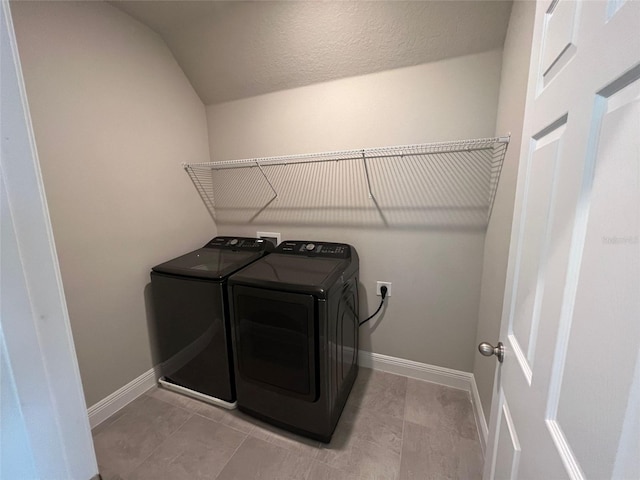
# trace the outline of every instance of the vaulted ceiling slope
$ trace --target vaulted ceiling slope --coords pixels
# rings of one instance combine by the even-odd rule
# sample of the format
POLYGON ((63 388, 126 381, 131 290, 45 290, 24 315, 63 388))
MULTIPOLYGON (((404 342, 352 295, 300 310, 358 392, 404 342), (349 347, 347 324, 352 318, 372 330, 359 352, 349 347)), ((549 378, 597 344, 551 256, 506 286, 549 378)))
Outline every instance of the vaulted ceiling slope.
POLYGON ((461 1, 447 0, 443 1, 211 1, 114 1, 110 3, 155 30, 166 42, 203 102, 208 105, 316 83, 414 65, 500 48, 504 42, 512 1, 489 1, 481 0, 461 1))

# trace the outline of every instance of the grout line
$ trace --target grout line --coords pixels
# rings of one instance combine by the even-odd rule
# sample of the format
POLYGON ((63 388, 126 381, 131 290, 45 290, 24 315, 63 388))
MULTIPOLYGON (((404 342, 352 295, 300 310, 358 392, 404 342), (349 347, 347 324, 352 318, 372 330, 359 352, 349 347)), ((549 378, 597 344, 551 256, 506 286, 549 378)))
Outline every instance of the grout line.
MULTIPOLYGON (((239 429, 234 426, 223 423, 222 420, 223 416, 220 420, 215 420, 202 414, 199 412, 193 412, 195 416, 196 415, 225 427, 233 430, 237 432, 245 435, 249 435, 250 433, 251 432, 246 432, 239 429)), ((218 408, 220 407, 215 407, 218 408)))
MULTIPOLYGON (((129 471, 122 473, 127 475, 137 469, 141 465, 145 462, 170 438, 179 430, 196 414, 190 410, 184 408, 178 407, 178 406, 147 394, 147 391, 140 396, 146 396, 149 400, 149 398, 153 398, 153 399, 175 408, 178 408, 190 414, 189 416, 168 435, 161 441, 159 445, 155 448, 140 462, 136 466, 132 468, 129 471)), ((171 461, 175 460, 178 456, 177 454, 171 461)))
MULTIPOLYGON (((277 436, 277 432, 269 432, 268 430, 264 430, 268 433, 267 438, 260 438, 253 435, 253 431, 250 435, 254 438, 265 442, 282 449, 290 453, 302 456, 307 458, 316 459, 316 457, 308 454, 302 451, 291 448, 287 445, 283 445, 282 443, 277 443, 274 438, 277 436)), ((283 436, 284 440, 289 440, 318 450, 320 447, 320 442, 317 442, 317 445, 310 445, 304 442, 304 440, 300 440, 293 438, 283 436)), ((306 437, 300 437, 304 439, 306 437)))
POLYGON ((118 411, 111 416, 106 419, 102 422, 94 427, 91 431, 94 442, 97 437, 101 435, 104 431, 112 426, 116 423, 122 418, 128 415, 127 413, 122 413, 117 417, 112 419, 117 413, 121 413, 118 411))
MULTIPOLYGON (((237 432, 243 434, 248 435, 252 432, 246 432, 239 429, 231 425, 226 424, 221 421, 224 417, 224 413, 232 410, 223 410, 223 416, 220 420, 216 420, 209 417, 188 407, 180 405, 177 405, 171 402, 155 397, 150 397, 165 403, 173 407, 181 409, 195 415, 199 416, 207 420, 214 422, 231 429, 237 432)), ((210 404, 202 403, 213 408, 223 409, 215 405, 210 404)), ((181 394, 176 393, 177 396, 181 394)))
POLYGON ((149 398, 153 398, 153 399, 164 403, 175 408, 177 408, 188 412, 192 414, 198 413, 194 411, 187 407, 180 405, 175 404, 169 401, 155 397, 149 395, 149 398))
MULTIPOLYGON (((126 476, 127 475, 134 471, 138 468, 147 460, 161 447, 167 442, 170 437, 171 437, 191 419, 194 413, 187 417, 185 421, 179 425, 176 429, 160 442, 160 444, 155 448, 140 462, 133 468, 126 472, 126 476)), ((173 462, 178 455, 172 459, 173 462)), ((164 402, 167 403, 169 402, 164 402)))
MULTIPOLYGON (((220 420, 216 420, 212 418, 206 416, 199 412, 195 411, 191 412, 196 416, 198 416, 202 418, 221 425, 227 426, 229 425, 224 425, 220 420)), ((232 428, 233 427, 228 427, 230 428, 232 428)))
MULTIPOLYGON (((179 405, 166 400, 150 396, 150 398, 160 401, 166 404, 171 406, 185 411, 193 415, 197 415, 208 420, 218 423, 222 424, 219 420, 215 420, 202 414, 199 412, 194 410, 187 406, 179 405)), ((220 408, 215 405, 211 404, 207 404, 204 402, 200 402, 205 405, 210 406, 214 408, 220 408)), ((171 392, 177 395, 181 395, 179 393, 171 392)), ((197 399, 193 399, 194 401, 198 401, 197 399)), ((245 433, 244 431, 240 433, 245 433)))
POLYGON ((150 369, 126 385, 122 387, 88 408, 87 411, 91 428, 95 428, 106 421, 105 415, 111 416, 117 413, 128 405, 144 395, 147 392, 155 386, 155 368, 150 369))
POLYGON ((220 471, 213 480, 217 479, 222 473, 231 460, 249 437, 249 434, 246 434, 245 438, 243 439, 233 453, 225 463, 220 471))
POLYGON ((255 425, 252 424, 253 428, 249 431, 244 431, 240 429, 235 426, 226 424, 220 421, 219 423, 224 426, 235 431, 244 435, 247 437, 252 435, 252 433, 255 429, 255 425))
MULTIPOLYGON (((153 398, 168 406, 182 410, 189 414, 185 421, 176 428, 154 449, 140 462, 126 472, 126 476, 136 470, 145 462, 188 422, 195 415, 207 420, 214 422, 229 428, 244 436, 239 444, 222 467, 219 474, 214 478, 219 478, 219 476, 249 437, 266 442, 287 452, 298 456, 305 457, 339 471, 349 473, 349 472, 324 460, 318 458, 320 451, 324 449, 324 444, 317 442, 313 445, 308 445, 316 452, 315 456, 305 451, 297 450, 286 442, 300 443, 297 438, 293 438, 286 436, 279 436, 278 431, 274 432, 265 429, 266 438, 260 438, 255 435, 256 428, 261 428, 254 424, 254 429, 247 433, 233 426, 223 423, 224 415, 218 421, 210 418, 197 411, 193 410, 189 407, 175 404, 168 400, 154 397, 147 392, 143 394, 147 399, 153 398), (284 442, 278 442, 281 437, 284 442)), ((390 375, 406 378, 402 414, 399 418, 389 414, 389 418, 396 418, 402 421, 400 444, 400 449, 397 455, 398 466, 394 476, 395 480, 399 480, 401 470, 404 448, 404 436, 406 432, 408 406, 409 379, 415 380, 421 383, 435 383, 428 380, 410 377, 401 373, 381 372, 385 375, 390 375)), ((357 413, 359 411, 376 413, 375 411, 362 406, 358 403, 351 403, 357 413)), ((129 414, 122 414, 109 425, 107 429, 129 414)), ((467 391, 467 399, 473 407, 473 397, 472 392, 467 391)), ((377 443, 364 441, 365 444, 377 445, 377 443)), ((346 452, 349 456, 353 453, 351 448, 346 452)), ((457 388, 447 385, 443 385, 444 388, 457 388)), ((106 418, 105 422, 110 421, 106 418)), ((175 456, 171 461, 175 460, 175 456)))
POLYGON ((134 402, 145 400, 149 399, 142 399, 146 396, 146 392, 141 395, 123 407, 118 410, 98 424, 91 429, 92 435, 94 439, 102 434, 106 430, 112 427, 122 419, 131 416, 131 412, 127 411, 134 402), (94 434, 95 430, 100 430, 99 432, 94 434))

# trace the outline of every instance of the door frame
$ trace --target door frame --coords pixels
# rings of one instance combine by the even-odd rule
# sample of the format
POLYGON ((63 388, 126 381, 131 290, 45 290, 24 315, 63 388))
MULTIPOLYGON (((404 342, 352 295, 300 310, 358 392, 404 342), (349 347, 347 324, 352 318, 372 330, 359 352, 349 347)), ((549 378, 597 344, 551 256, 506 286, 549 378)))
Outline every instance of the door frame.
MULTIPOLYGON (((30 465, 39 478, 59 478, 88 479, 99 475, 61 277, 20 63, 9 2, 2 0, 0 11, 1 80, 0 99, 2 114, 0 120, 2 154, 0 164, 0 184, 2 207, 2 244, 0 268, 2 287, 0 291, 1 327, 9 372, 2 372, 12 378, 12 393, 17 400, 17 411, 11 413, 20 420, 9 423, 9 428, 16 428, 24 439, 23 450, 10 458, 9 471, 18 474, 30 465)), ((12 434, 3 432, 2 441, 9 441, 12 434)))

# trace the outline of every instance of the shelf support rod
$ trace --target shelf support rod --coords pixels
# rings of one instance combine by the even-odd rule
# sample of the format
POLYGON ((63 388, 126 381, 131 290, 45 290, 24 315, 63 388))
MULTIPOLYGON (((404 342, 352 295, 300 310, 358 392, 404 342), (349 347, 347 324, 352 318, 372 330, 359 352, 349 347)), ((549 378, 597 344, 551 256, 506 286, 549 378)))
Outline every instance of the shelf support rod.
POLYGON ((271 199, 252 216, 248 223, 252 223, 263 211, 267 209, 270 204, 275 201, 278 196, 277 192, 271 182, 267 176, 258 160, 255 160, 256 165, 265 179, 272 191, 274 195, 271 199))
POLYGON ((368 168, 366 156, 364 149, 361 153, 364 166, 365 174, 367 183, 369 198, 373 199, 375 203, 375 198, 372 192, 369 173, 368 168))
POLYGON ((262 167, 262 166, 257 159, 255 162, 261 173, 270 187, 274 194, 274 196, 272 200, 278 197, 278 194, 270 180, 269 180, 262 167))
POLYGON ((362 150, 362 157, 365 173, 367 184, 369 196, 373 201, 384 224, 384 225, 388 227, 388 223, 372 191, 371 187, 370 178, 367 161, 365 150, 362 150))

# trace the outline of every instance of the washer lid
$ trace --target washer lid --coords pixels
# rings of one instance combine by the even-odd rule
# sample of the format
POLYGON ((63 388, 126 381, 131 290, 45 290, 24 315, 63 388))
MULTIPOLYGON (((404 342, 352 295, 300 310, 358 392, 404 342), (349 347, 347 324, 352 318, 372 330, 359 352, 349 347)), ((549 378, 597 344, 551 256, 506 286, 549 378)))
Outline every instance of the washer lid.
POLYGON ((233 275, 230 281, 234 283, 238 283, 310 293, 324 293, 333 285, 338 277, 345 271, 349 264, 349 260, 333 258, 313 257, 308 257, 280 254, 271 254, 260 260, 250 265, 241 271, 233 275))
POLYGON ((199 278, 222 279, 257 259, 272 250, 271 244, 261 239, 256 239, 240 237, 216 237, 208 243, 205 247, 186 254, 156 266, 152 270, 156 272, 199 278))

